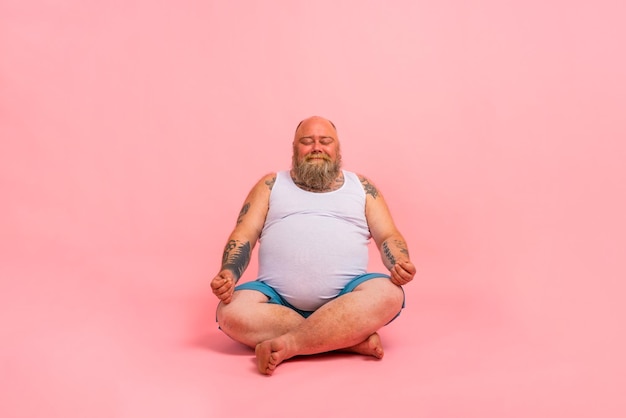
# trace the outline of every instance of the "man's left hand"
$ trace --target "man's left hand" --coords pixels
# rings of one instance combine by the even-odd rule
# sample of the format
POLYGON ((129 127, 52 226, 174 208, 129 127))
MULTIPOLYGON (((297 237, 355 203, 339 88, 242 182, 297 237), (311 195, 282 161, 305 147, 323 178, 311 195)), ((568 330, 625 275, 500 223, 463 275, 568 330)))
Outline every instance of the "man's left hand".
POLYGON ((406 284, 411 281, 414 277, 416 273, 416 268, 414 264, 409 261, 398 261, 393 267, 390 272, 392 284, 393 283, 400 286, 406 284))

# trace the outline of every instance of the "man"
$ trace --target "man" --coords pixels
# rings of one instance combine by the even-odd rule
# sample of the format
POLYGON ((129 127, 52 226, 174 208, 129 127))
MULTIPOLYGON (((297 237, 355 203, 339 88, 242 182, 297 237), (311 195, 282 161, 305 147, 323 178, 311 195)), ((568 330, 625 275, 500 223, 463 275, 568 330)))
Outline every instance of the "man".
POLYGON ((281 362, 295 356, 340 350, 382 358, 384 353, 378 330, 396 317, 404 305, 404 293, 401 287, 413 279, 416 269, 410 260, 406 242, 396 227, 382 195, 367 178, 341 169, 340 145, 334 124, 323 117, 314 116, 304 120, 297 127, 293 143, 292 170, 268 174, 253 187, 246 199, 224 250, 221 270, 211 282, 212 291, 221 300, 216 311, 220 328, 231 338, 255 349, 258 370, 270 376, 281 362), (374 240, 390 274, 367 273, 369 237, 374 240), (235 287, 249 263, 252 250, 258 240, 261 244, 259 251, 259 278, 235 287))

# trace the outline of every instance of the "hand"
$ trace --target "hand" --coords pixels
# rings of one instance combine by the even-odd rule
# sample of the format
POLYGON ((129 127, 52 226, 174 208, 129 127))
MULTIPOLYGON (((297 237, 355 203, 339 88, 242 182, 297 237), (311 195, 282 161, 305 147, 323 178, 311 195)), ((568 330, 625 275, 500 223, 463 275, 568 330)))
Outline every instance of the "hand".
POLYGON ((231 302, 235 286, 235 279, 233 273, 229 270, 222 270, 211 282, 211 287, 213 292, 223 303, 227 304, 231 302))
POLYGON ((400 261, 396 263, 390 271, 391 275, 391 280, 393 284, 400 285, 404 285, 411 281, 414 277, 416 273, 416 268, 414 264, 407 260, 408 261, 400 261))

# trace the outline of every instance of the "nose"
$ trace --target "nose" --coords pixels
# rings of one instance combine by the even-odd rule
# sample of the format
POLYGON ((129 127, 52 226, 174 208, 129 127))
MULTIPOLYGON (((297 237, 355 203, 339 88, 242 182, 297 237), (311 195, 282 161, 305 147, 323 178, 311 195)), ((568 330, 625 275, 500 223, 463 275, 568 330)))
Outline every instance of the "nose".
POLYGON ((314 141, 312 150, 314 151, 312 152, 322 152, 322 146, 320 142, 321 141, 314 141))

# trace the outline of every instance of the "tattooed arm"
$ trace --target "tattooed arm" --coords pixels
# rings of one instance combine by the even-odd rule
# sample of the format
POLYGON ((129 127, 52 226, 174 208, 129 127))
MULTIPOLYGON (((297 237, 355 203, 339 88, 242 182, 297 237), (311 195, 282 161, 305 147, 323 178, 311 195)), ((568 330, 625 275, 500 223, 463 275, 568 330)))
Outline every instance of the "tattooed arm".
POLYGON ((382 195, 378 190, 368 179, 363 176, 359 176, 361 182, 366 193, 366 206, 365 211, 368 224, 371 234, 380 252, 383 263, 389 269, 392 282, 398 285, 403 285, 412 280, 416 272, 416 268, 410 260, 408 247, 404 238, 395 225, 387 205, 382 195))
POLYGON ((221 269, 211 282, 212 291, 223 303, 229 303, 232 299, 235 285, 241 277, 249 264, 252 251, 261 233, 269 206, 269 196, 276 177, 275 172, 265 176, 252 188, 243 205, 234 228, 228 239, 223 251, 221 269))

